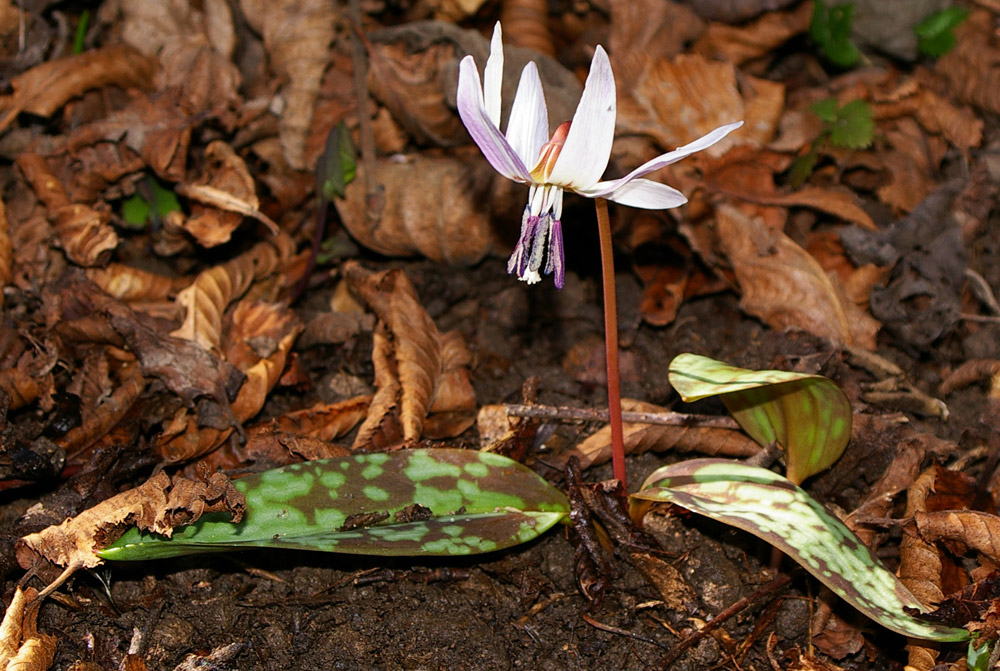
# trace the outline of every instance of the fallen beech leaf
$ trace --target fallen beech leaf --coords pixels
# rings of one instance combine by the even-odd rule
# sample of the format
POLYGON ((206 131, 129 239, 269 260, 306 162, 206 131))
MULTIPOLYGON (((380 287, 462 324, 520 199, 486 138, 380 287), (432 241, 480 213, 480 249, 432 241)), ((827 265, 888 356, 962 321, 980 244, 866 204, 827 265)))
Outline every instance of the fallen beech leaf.
MULTIPOLYGON (((631 90, 649 62, 664 58, 671 58, 682 52, 685 46, 704 32, 705 24, 693 9, 685 4, 658 0, 610 0, 610 34, 607 42, 609 50, 615 57, 614 69, 617 87, 622 91, 631 90)), ((504 22, 505 35, 512 34, 504 22)))
POLYGON ((1000 56, 1000 43, 992 27, 992 15, 984 9, 976 9, 968 16, 967 20, 955 29, 956 47, 937 61, 935 69, 949 81, 952 89, 962 101, 994 114, 1000 113, 1000 72, 994 66, 1000 56))
POLYGON ((377 391, 372 400, 368 415, 355 440, 354 448, 373 442, 391 444, 400 440, 413 443, 420 438, 429 409, 449 412, 466 411, 474 420, 475 399, 465 368, 469 361, 469 355, 459 336, 440 333, 420 303, 412 284, 403 271, 395 270, 373 273, 362 268, 356 263, 350 261, 342 270, 353 291, 369 305, 379 318, 373 341, 373 358, 377 391))
POLYGON ((284 368, 288 354, 301 328, 301 324, 290 309, 277 304, 243 301, 234 308, 231 319, 232 326, 227 333, 228 346, 225 358, 246 374, 246 379, 229 409, 230 417, 223 417, 226 426, 202 426, 198 423, 204 417, 178 416, 158 439, 156 448, 165 460, 174 462, 185 461, 198 457, 219 446, 236 428, 233 424, 247 421, 261 410, 268 394, 277 382, 284 368), (251 343, 265 341, 269 346, 267 351, 254 352, 251 343))
POLYGON ((119 238, 109 223, 111 213, 106 209, 99 210, 87 205, 70 203, 62 185, 50 171, 43 156, 38 154, 24 153, 18 156, 17 162, 25 178, 32 186, 41 201, 45 204, 48 216, 56 231, 61 246, 71 261, 82 266, 103 265, 118 244, 119 238))
POLYGON ((251 217, 266 225, 273 235, 277 235, 279 230, 276 224, 259 210, 260 203, 256 193, 256 187, 244 161, 225 142, 213 141, 205 150, 205 174, 198 182, 191 184, 177 184, 176 193, 211 208, 195 207, 191 216, 184 220, 182 227, 204 247, 213 247, 229 241, 232 233, 245 217, 251 217))
POLYGON ((104 562, 96 553, 130 525, 169 537, 175 526, 190 524, 205 514, 215 512, 229 513, 234 521, 242 519, 246 500, 223 473, 213 473, 207 482, 191 481, 178 476, 171 477, 161 471, 142 485, 118 494, 63 522, 24 537, 19 542, 17 557, 22 567, 29 568, 38 555, 60 566, 92 568, 104 562))
POLYGON ((4 130, 21 111, 45 117, 50 116, 72 98, 79 96, 88 90, 110 85, 125 87, 148 87, 156 70, 156 62, 128 45, 115 45, 107 47, 45 62, 13 78, 10 83, 14 93, 5 100, 2 106, 8 110, 6 115, 0 122, 0 131, 4 130))
MULTIPOLYGON (((714 456, 726 456, 736 458, 746 458, 759 452, 760 446, 751 438, 736 430, 724 428, 689 426, 674 426, 624 422, 623 429, 626 454, 638 455, 651 450, 658 452, 674 449, 682 453, 697 452, 714 456)), ((585 439, 572 449, 560 455, 554 462, 560 467, 564 467, 571 457, 579 458, 581 470, 611 460, 611 425, 606 425, 585 439)), ((667 408, 631 399, 622 399, 622 410, 628 412, 666 412, 667 408)))
POLYGON ((0 626, 0 667, 12 671, 46 671, 52 665, 58 640, 55 636, 38 633, 36 623, 39 607, 36 601, 39 592, 30 587, 24 590, 18 585, 0 626))
POLYGON ((976 511, 953 511, 929 512, 917 511, 914 515, 914 520, 923 539, 929 543, 945 540, 950 541, 957 541, 984 555, 995 563, 1000 562, 1000 518, 992 514, 976 511))
POLYGON ((765 12, 781 9, 793 3, 794 0, 700 0, 696 3, 691 3, 699 15, 707 19, 729 23, 738 23, 754 17, 765 12))
POLYGON ((191 277, 171 277, 112 262, 103 268, 88 268, 85 275, 106 293, 124 302, 164 300, 174 295, 181 289, 191 284, 191 277))
POLYGON ((346 228, 359 243, 370 249, 389 256, 408 256, 420 254, 434 261, 467 265, 475 264, 493 249, 494 243, 490 222, 489 197, 493 182, 493 171, 485 161, 472 163, 449 157, 431 158, 416 155, 390 160, 384 159, 377 162, 377 180, 384 189, 384 206, 375 225, 369 223, 363 175, 360 165, 358 178, 346 187, 346 198, 334 201, 346 228))
POLYGON ((142 0, 122 0, 120 9, 122 16, 121 38, 144 53, 158 58, 162 67, 157 77, 158 89, 175 89, 177 98, 192 114, 237 102, 241 77, 233 58, 236 42, 231 10, 225 0, 208 0, 195 4, 174 0, 150 3, 142 0))
POLYGON ((842 299, 831 281, 812 257, 782 232, 769 229, 756 218, 747 217, 733 206, 723 205, 717 212, 717 233, 720 246, 731 263, 742 293, 741 305, 743 309, 779 329, 799 328, 837 343, 855 344, 873 350, 878 326, 874 320, 848 301, 842 299))
POLYGON ((768 12, 746 24, 734 25, 712 22, 693 46, 693 50, 710 59, 729 61, 739 66, 747 61, 763 57, 782 45, 791 38, 808 31, 813 9, 809 4, 802 4, 788 11, 768 12))
POLYGON ((348 400, 331 403, 321 403, 308 408, 284 414, 267 421, 262 426, 278 431, 330 441, 347 433, 366 417, 371 396, 359 396, 348 400))
POLYGON ((292 168, 299 170, 307 169, 304 153, 306 137, 312 120, 314 105, 319 93, 321 79, 330 61, 329 46, 334 37, 335 7, 325 0, 284 0, 280 2, 265 0, 241 0, 240 5, 247 21, 261 35, 269 58, 269 64, 279 81, 286 82, 280 91, 284 100, 284 109, 279 120, 279 135, 285 159, 292 168))
POLYGON ((181 327, 170 334, 175 337, 190 340, 209 350, 218 351, 221 346, 222 316, 229 304, 243 295, 254 281, 280 271, 282 265, 290 259, 294 249, 294 242, 286 235, 282 234, 272 239, 259 243, 246 252, 222 264, 201 272, 191 285, 178 293, 176 303, 186 310, 185 320, 181 327))

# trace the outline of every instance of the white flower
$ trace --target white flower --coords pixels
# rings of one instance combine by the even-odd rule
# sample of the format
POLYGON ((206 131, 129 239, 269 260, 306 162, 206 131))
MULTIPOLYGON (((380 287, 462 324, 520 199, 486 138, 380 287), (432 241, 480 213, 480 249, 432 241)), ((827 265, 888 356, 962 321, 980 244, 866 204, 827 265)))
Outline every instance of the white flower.
POLYGON ((592 198, 606 198, 625 205, 648 209, 663 209, 682 205, 687 199, 676 189, 640 177, 710 146, 742 125, 742 121, 720 127, 691 143, 653 159, 618 180, 600 181, 610 159, 616 120, 616 91, 613 73, 605 50, 597 45, 585 87, 572 122, 562 123, 549 140, 547 107, 535 62, 528 63, 522 72, 505 135, 500 130, 503 54, 500 23, 495 28, 483 86, 473 56, 465 56, 460 65, 457 99, 458 112, 470 135, 496 170, 509 179, 530 185, 529 199, 523 215, 521 235, 507 268, 528 284, 540 281, 540 272, 553 273, 556 286, 562 288, 565 278, 561 221, 563 192, 567 190, 592 198))

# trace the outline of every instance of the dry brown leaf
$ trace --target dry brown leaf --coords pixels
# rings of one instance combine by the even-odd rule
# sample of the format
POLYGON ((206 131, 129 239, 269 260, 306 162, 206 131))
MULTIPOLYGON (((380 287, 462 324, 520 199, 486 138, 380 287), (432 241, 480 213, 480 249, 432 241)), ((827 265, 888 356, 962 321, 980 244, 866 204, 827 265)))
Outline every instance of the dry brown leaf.
POLYGON ((880 152, 880 158, 891 176, 891 181, 877 190, 880 199, 893 208, 896 213, 910 213, 939 185, 935 176, 939 160, 929 155, 929 143, 927 138, 912 118, 904 117, 897 120, 891 128, 885 130, 884 134, 893 150, 880 152))
POLYGON ((174 295, 181 289, 191 284, 191 277, 171 277, 112 262, 106 268, 91 268, 86 270, 86 276, 105 292, 113 297, 126 302, 164 300, 174 295))
POLYGON ((720 248, 730 261, 742 292, 741 307, 777 329, 798 328, 828 339, 835 343, 853 344, 868 349, 874 349, 878 322, 842 297, 831 279, 810 255, 782 232, 768 228, 757 218, 748 217, 734 207, 725 205, 718 209, 716 223, 720 248))
POLYGON ((551 33, 548 28, 549 14, 549 8, 547 0, 504 0, 501 6, 500 21, 511 44, 520 47, 529 48, 539 53, 554 56, 556 52, 551 33))
POLYGON ((942 135, 950 144, 963 151, 979 146, 982 140, 984 121, 978 117, 967 107, 960 107, 930 90, 919 85, 916 80, 907 80, 890 95, 889 102, 877 102, 872 105, 873 117, 878 120, 890 118, 904 118, 911 115, 929 132, 942 135))
POLYGON ((706 156, 720 157, 735 145, 763 146, 772 138, 784 107, 784 85, 748 76, 741 77, 744 92, 738 88, 735 66, 731 63, 708 60, 698 54, 682 54, 670 60, 662 59, 650 63, 638 81, 630 97, 622 99, 619 106, 619 132, 648 135, 662 147, 676 147, 687 143, 726 123, 742 119, 746 123, 739 132, 706 150, 706 156))
POLYGON ((347 187, 346 198, 334 201, 345 226, 354 238, 365 247, 389 256, 409 256, 420 254, 434 261, 458 264, 475 264, 493 249, 494 243, 490 222, 489 196, 495 173, 483 160, 471 163, 453 158, 429 158, 417 155, 377 161, 377 181, 384 187, 384 204, 379 221, 373 227, 368 218, 364 181, 359 165, 359 177, 347 187))
POLYGON ((74 204, 70 202, 62 185, 49 169, 45 157, 38 154, 24 153, 18 156, 17 163, 25 178, 32 186, 39 198, 45 205, 49 219, 53 225, 61 246, 69 259, 78 265, 85 266, 101 265, 107 261, 112 251, 118 246, 119 238, 109 223, 110 213, 107 208, 101 210, 82 204, 74 204))
POLYGON ((704 32, 705 24, 689 6, 674 1, 656 0, 610 0, 610 33, 607 44, 614 60, 614 72, 619 90, 630 91, 649 63, 660 59, 671 58, 682 52, 685 46, 704 32))
POLYGON ((803 3, 790 11, 768 12, 748 23, 739 25, 730 25, 712 22, 708 26, 707 30, 693 46, 693 51, 710 59, 729 61, 739 66, 749 60, 764 57, 791 38, 808 30, 812 14, 812 7, 807 3, 803 3))
MULTIPOLYGON (((695 451, 710 455, 743 458, 756 454, 761 448, 747 435, 732 429, 660 425, 625 422, 623 428, 626 454, 641 454, 652 449, 658 452, 673 449, 683 452, 695 451)), ((571 457, 577 457, 582 468, 605 463, 611 459, 611 425, 606 425, 585 439, 574 448, 558 456, 556 463, 562 468, 571 457)), ((664 407, 631 399, 622 399, 622 410, 629 412, 668 412, 664 407)))
POLYGON ((1000 517, 989 513, 969 510, 958 511, 953 510, 937 512, 915 512, 914 519, 921 536, 929 543, 940 541, 957 541, 984 555, 995 563, 1000 563, 1000 517))
POLYGON ((419 439, 432 404, 442 411, 473 411, 475 403, 466 370, 469 355, 459 336, 440 333, 420 303, 412 284, 401 270, 372 273, 349 261, 343 272, 352 289, 380 318, 374 335, 373 352, 376 391, 366 419, 359 431, 354 444, 355 448, 377 441, 381 445, 400 441, 413 442, 419 439))
POLYGON ((254 218, 267 226, 272 234, 278 235, 279 230, 276 224, 259 210, 260 205, 254 181, 244 161, 223 141, 213 141, 205 150, 205 173, 197 182, 178 184, 175 189, 178 194, 209 207, 195 206, 190 217, 184 220, 182 227, 204 247, 212 247, 228 242, 232 233, 246 217, 254 218))
POLYGON ((736 23, 750 19, 762 13, 782 9, 795 1, 793 0, 701 0, 692 4, 700 16, 711 20, 736 23))
POLYGON ((38 595, 37 591, 30 587, 24 590, 18 586, 0 624, 0 667, 9 671, 46 671, 52 664, 58 639, 51 635, 46 635, 38 633, 36 623, 39 607, 39 603, 34 603, 38 595))
POLYGON ((1000 59, 1000 40, 993 29, 993 16, 985 10, 975 9, 955 31, 956 46, 937 61, 935 69, 947 79, 960 100, 992 113, 1000 115, 1000 70, 994 66, 1000 59))
POLYGON ((371 396, 360 396, 333 403, 323 403, 276 417, 257 427, 253 427, 251 431, 261 427, 267 427, 271 430, 328 441, 333 440, 346 434, 366 417, 371 396))
MULTIPOLYGON (((11 283, 13 275, 12 262, 13 264, 13 251, 10 234, 10 229, 6 211, 6 207, 1 196, 0 199, 0 288, 4 287, 11 283)), ((2 293, 0 293, 0 305, 2 305, 2 293)))
POLYGON ((229 409, 231 416, 218 418, 220 426, 207 425, 206 417, 194 417, 185 412, 174 419, 157 441, 157 450, 165 460, 175 462, 186 461, 200 456, 219 446, 236 428, 233 424, 245 422, 257 414, 263 406, 268 394, 275 385, 284 369, 288 354, 301 328, 301 323, 289 308, 276 304, 243 301, 234 308, 231 318, 232 325, 227 332, 227 360, 245 373, 246 379, 229 409))
POLYGON ((19 542, 17 557, 22 567, 30 568, 40 556, 60 566, 92 568, 103 563, 95 552, 114 540, 130 525, 169 537, 174 527, 194 522, 208 512, 230 512, 235 522, 241 521, 245 507, 245 498, 221 472, 213 473, 207 482, 188 480, 179 476, 171 477, 161 470, 144 484, 116 495, 61 523, 24 537, 19 542))
POLYGON ((180 0, 165 0, 153 3, 142 0, 121 0, 122 39, 149 56, 157 56, 162 67, 157 79, 159 89, 175 88, 177 98, 192 114, 237 102, 241 80, 239 70, 233 62, 236 41, 231 10, 225 0, 207 0, 196 4, 180 0))
POLYGON ((195 342, 207 350, 218 351, 221 347, 222 316, 228 306, 247 292, 253 282, 280 271, 284 263, 288 261, 294 251, 294 243, 287 235, 281 234, 275 238, 259 243, 246 252, 220 265, 206 270, 199 274, 192 284, 178 293, 176 303, 185 310, 185 320, 181 326, 170 335, 195 342))
POLYGON ((96 398, 90 403, 82 396, 85 403, 81 410, 81 424, 66 433, 55 441, 70 456, 75 456, 106 434, 121 421, 146 387, 146 382, 140 367, 133 359, 131 363, 127 362, 117 371, 117 384, 111 389, 96 398))
POLYGON ((0 122, 0 131, 4 130, 21 111, 45 117, 50 116, 68 101, 91 89, 112 85, 118 85, 124 88, 149 86, 156 70, 156 62, 128 45, 114 45, 63 58, 47 61, 13 78, 10 83, 14 93, 5 100, 0 99, 0 107, 7 108, 7 114, 0 122))
POLYGON ((270 66, 280 80, 286 82, 281 91, 284 107, 279 123, 279 135, 285 158, 292 168, 302 170, 307 168, 304 155, 305 146, 322 77, 330 61, 329 46, 334 37, 335 7, 326 0, 241 0, 240 5, 247 20, 254 29, 262 35, 270 66))
POLYGON ((35 365, 35 359, 28 352, 20 357, 16 366, 0 369, 0 391, 5 396, 8 410, 15 410, 31 403, 40 395, 41 391, 39 380, 47 376, 47 371, 34 371, 35 365))

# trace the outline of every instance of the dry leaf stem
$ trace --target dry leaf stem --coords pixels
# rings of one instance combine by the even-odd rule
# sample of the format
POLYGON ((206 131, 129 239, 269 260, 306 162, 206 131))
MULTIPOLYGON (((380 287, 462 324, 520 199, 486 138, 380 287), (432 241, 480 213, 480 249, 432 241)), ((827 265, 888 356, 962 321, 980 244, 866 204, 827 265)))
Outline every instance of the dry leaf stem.
MULTIPOLYGON (((731 417, 670 412, 638 412, 622 411, 622 422, 658 425, 715 428, 739 430, 738 424, 731 417)), ((555 420, 603 422, 609 422, 609 412, 602 409, 578 408, 561 406, 527 405, 512 404, 504 406, 508 416, 555 420)))
POLYGON ((369 108, 369 93, 367 84, 368 72, 368 57, 363 41, 364 36, 362 30, 360 0, 349 0, 349 17, 353 33, 351 41, 352 65, 359 125, 359 140, 365 185, 368 223, 372 228, 378 223, 381 212, 381 204, 379 196, 379 188, 376 182, 376 152, 369 108))
POLYGON ((607 378, 613 469, 614 477, 621 482, 623 490, 627 490, 625 462, 618 354, 618 335, 616 293, 611 232, 607 202, 604 198, 595 198, 601 252, 607 378))

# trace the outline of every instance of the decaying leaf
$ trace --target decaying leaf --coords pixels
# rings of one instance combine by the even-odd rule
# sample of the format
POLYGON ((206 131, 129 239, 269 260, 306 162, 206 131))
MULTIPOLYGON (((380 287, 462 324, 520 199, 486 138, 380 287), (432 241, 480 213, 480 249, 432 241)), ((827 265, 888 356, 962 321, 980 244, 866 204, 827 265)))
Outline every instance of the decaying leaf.
POLYGON ((158 274, 117 263, 111 263, 103 268, 89 268, 86 272, 87 277, 108 294, 125 302, 166 300, 177 293, 181 289, 191 284, 191 279, 186 277, 172 277, 158 274))
POLYGON ((156 70, 156 62, 128 45, 113 45, 104 48, 45 62, 13 78, 10 83, 15 93, 3 101, 8 113, 0 121, 0 131, 7 127, 21 111, 46 117, 50 116, 70 99, 78 96, 88 90, 114 84, 124 87, 145 87, 149 85, 156 70))
POLYGON ((117 247, 119 238, 109 223, 111 213, 106 209, 97 209, 87 205, 70 202, 62 185, 47 167, 45 158, 39 154, 23 153, 18 158, 18 164, 26 180, 32 185, 41 201, 45 204, 48 216, 53 225, 63 250, 74 263, 83 266, 100 265, 107 261, 113 249, 117 247))
POLYGON ((213 473, 207 482, 192 481, 178 476, 171 477, 161 471, 141 485, 114 496, 56 526, 52 526, 22 538, 18 550, 18 561, 27 569, 40 557, 60 566, 92 568, 102 563, 96 552, 118 536, 126 526, 133 525, 169 537, 175 527, 194 522, 204 514, 214 512, 228 513, 235 521, 241 520, 246 506, 244 497, 222 473, 213 473))
POLYGON ((182 227, 204 247, 213 247, 229 241, 232 233, 245 217, 250 217, 266 225, 273 234, 277 235, 279 230, 276 224, 259 210, 260 205, 255 184, 242 158, 225 142, 216 141, 209 144, 205 151, 205 172, 197 182, 180 184, 175 188, 178 194, 208 207, 194 206, 191 216, 184 220, 182 227))
POLYGON ((989 513, 970 510, 951 510, 938 512, 915 512, 914 520, 923 539, 931 543, 944 540, 957 541, 982 554, 996 564, 1000 562, 1000 517, 989 513))
POLYGON ((222 316, 229 304, 243 295, 254 281, 280 271, 294 251, 294 242, 287 235, 280 235, 272 239, 259 243, 246 252, 222 264, 206 270, 199 274, 191 285, 178 293, 176 302, 186 310, 185 320, 181 327, 171 333, 172 336, 194 341, 207 350, 218 351, 221 347, 222 316))
MULTIPOLYGON (((641 454, 650 450, 658 452, 673 449, 683 453, 694 452, 716 456, 724 456, 736 458, 746 458, 760 451, 760 446, 746 435, 736 430, 725 428, 690 426, 674 426, 625 422, 623 428, 626 454, 641 454)), ((559 456, 555 463, 561 466, 567 463, 570 458, 575 457, 579 460, 582 469, 610 461, 612 453, 610 425, 606 425, 585 439, 572 449, 559 456)), ((631 399, 622 399, 622 410, 629 412, 667 412, 666 408, 653 404, 631 399)))
POLYGON ((812 14, 812 6, 805 4, 800 5, 788 11, 770 11, 745 24, 733 25, 711 22, 692 48, 710 59, 718 59, 730 61, 737 65, 764 56, 795 36, 807 32, 812 14))
POLYGON ((992 27, 992 15, 984 9, 977 9, 971 13, 965 22, 955 30, 956 40, 955 48, 940 58, 936 65, 937 71, 945 76, 960 99, 981 109, 995 114, 1000 113, 1000 72, 994 66, 1000 55, 1000 43, 992 27))
POLYGON ((279 121, 279 135, 285 158, 292 168, 302 170, 307 168, 304 154, 306 138, 313 115, 313 110, 323 74, 329 62, 329 46, 334 36, 335 7, 325 0, 300 0, 277 2, 262 0, 240 0, 244 17, 263 38, 270 66, 280 80, 286 82, 282 89, 284 108, 279 121))
MULTIPOLYGON (((0 288, 7 286, 11 282, 13 275, 12 265, 13 259, 13 252, 10 234, 10 229, 6 211, 6 206, 3 201, 2 197, 0 197, 0 288)), ((2 298, 0 298, 0 305, 2 305, 2 298)))
POLYGON ((23 590, 18 586, 0 624, 0 667, 9 671, 46 671, 52 665, 58 640, 56 636, 38 633, 36 623, 39 607, 36 601, 39 592, 30 587, 23 590))
POLYGON ((439 332, 430 317, 421 305, 412 284, 402 271, 395 270, 373 273, 352 262, 345 266, 344 273, 354 292, 364 300, 380 319, 374 336, 373 351, 377 391, 372 400, 368 415, 353 445, 357 448, 374 441, 391 443, 400 441, 413 442, 420 439, 429 409, 447 412, 468 412, 462 431, 474 422, 475 399, 466 368, 470 358, 460 338, 439 332))
POLYGON ((290 309, 276 304, 243 301, 233 310, 231 318, 232 325, 227 334, 228 343, 226 359, 245 373, 246 379, 235 399, 227 410, 227 415, 210 422, 200 412, 196 418, 184 409, 175 416, 157 442, 157 449, 163 458, 173 462, 186 461, 202 455, 217 447, 235 430, 239 423, 249 420, 261 410, 268 394, 277 382, 284 368, 288 354, 301 328, 301 324, 290 309), (253 344, 259 344, 258 351, 254 351, 253 344))
POLYGON ((347 186, 345 199, 335 201, 338 212, 351 235, 365 247, 389 256, 409 256, 420 254, 434 261, 465 265, 475 264, 493 249, 494 241, 490 221, 489 195, 493 185, 494 173, 485 162, 472 163, 451 157, 431 158, 418 156, 378 160, 376 180, 384 189, 384 205, 378 222, 374 225, 369 221, 364 183, 359 165, 359 177, 347 186))

